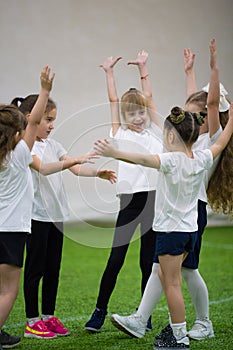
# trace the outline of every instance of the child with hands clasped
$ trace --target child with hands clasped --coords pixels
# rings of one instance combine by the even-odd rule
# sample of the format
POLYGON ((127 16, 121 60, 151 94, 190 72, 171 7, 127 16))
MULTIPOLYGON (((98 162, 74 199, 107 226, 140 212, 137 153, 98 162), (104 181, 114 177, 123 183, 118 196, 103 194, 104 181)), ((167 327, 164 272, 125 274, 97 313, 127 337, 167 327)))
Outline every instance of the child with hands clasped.
MULTIPOLYGON (((155 248, 156 236, 152 229, 152 225, 154 213, 155 192, 157 187, 157 172, 153 169, 147 169, 135 164, 129 164, 119 161, 118 168, 117 195, 120 200, 120 210, 118 214, 112 247, 109 259, 101 280, 96 307, 90 319, 85 325, 85 329, 92 332, 98 332, 103 325, 107 312, 108 303, 117 281, 118 275, 123 265, 131 239, 138 225, 140 225, 141 240, 140 257, 140 266, 142 274, 141 289, 142 294, 151 272, 155 248)), ((140 51, 135 61, 128 62, 131 64, 137 65, 141 79, 143 93, 135 88, 132 88, 125 92, 121 98, 120 107, 115 83, 114 72, 114 67, 121 57, 114 58, 108 57, 101 66, 104 70, 106 74, 106 79, 111 112, 111 136, 118 145, 119 149, 137 150, 143 154, 162 152, 161 132, 155 123, 158 123, 156 111, 153 102, 149 77, 146 64, 148 55, 145 51, 140 51)), ((151 324, 149 319, 147 325, 151 330, 151 324)))
MULTIPOLYGON (((170 316, 170 322, 172 333, 164 333, 162 337, 157 338, 154 345, 154 350, 171 348, 184 349, 189 349, 189 339, 187 335, 185 316, 185 310, 181 287, 181 266, 188 253, 193 251, 197 236, 197 217, 198 213, 197 207, 199 192, 206 175, 206 170, 210 169, 214 161, 221 153, 227 145, 232 136, 233 128, 233 104, 230 105, 229 120, 224 130, 213 145, 205 150, 193 151, 192 147, 199 134, 200 125, 203 121, 200 113, 187 112, 178 107, 174 107, 164 123, 164 146, 168 152, 162 154, 146 155, 126 152, 116 149, 107 140, 95 142, 95 148, 97 154, 136 164, 157 169, 160 173, 155 205, 155 214, 153 228, 157 233, 156 254, 159 260, 159 276, 167 300, 170 316)), ((219 113, 219 78, 216 64, 211 72, 210 84, 207 103, 208 118, 216 118, 219 113)))
MULTIPOLYGON (((37 134, 37 129, 43 115, 53 83, 54 74, 50 76, 50 68, 45 66, 40 76, 41 86, 41 91, 31 112, 30 119, 27 121, 26 117, 14 106, 10 105, 0 105, 0 180, 1 184, 0 189, 0 330, 8 317, 18 294, 21 270, 23 265, 24 249, 27 236, 31 231, 31 217, 33 198, 33 187, 31 174, 29 164, 32 163, 31 151, 37 134)), ((20 342, 20 337, 12 336, 1 330, 0 337, 0 349, 14 347, 20 342)))
MULTIPOLYGON (((26 255, 24 273, 24 287, 25 307, 27 323, 24 336, 27 337, 51 339, 57 336, 66 336, 70 334, 58 318, 54 316, 59 280, 59 275, 62 255, 63 239, 63 222, 67 220, 69 216, 69 210, 67 198, 61 174, 62 170, 69 169, 73 174, 78 176, 97 177, 108 180, 114 184, 116 180, 115 172, 111 170, 98 170, 81 164, 88 162, 93 164, 93 159, 98 158, 93 153, 89 153, 76 157, 72 157, 68 156, 66 151, 60 143, 49 137, 54 127, 57 111, 56 105, 52 99, 49 99, 43 114, 42 119, 37 129, 36 137, 36 141, 32 150, 32 155, 33 161, 30 166, 32 175, 34 190, 34 197, 32 215, 32 235, 29 236, 26 243, 26 255), (39 315, 38 299, 39 285, 42 279, 42 319, 39 315)), ((11 102, 17 105, 20 101, 19 109, 30 121, 31 115, 31 111, 34 107, 37 95, 30 95, 25 98, 16 98, 11 102)))

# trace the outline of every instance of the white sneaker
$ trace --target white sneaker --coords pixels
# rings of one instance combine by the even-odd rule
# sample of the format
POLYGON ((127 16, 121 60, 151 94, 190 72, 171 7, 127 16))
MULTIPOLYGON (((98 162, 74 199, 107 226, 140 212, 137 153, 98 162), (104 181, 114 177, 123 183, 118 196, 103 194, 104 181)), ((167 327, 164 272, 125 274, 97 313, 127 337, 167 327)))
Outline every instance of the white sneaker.
POLYGON ((142 316, 135 314, 133 314, 129 316, 120 316, 114 313, 111 317, 111 321, 114 326, 125 333, 133 337, 140 338, 144 337, 146 331, 147 321, 142 318, 142 316))
POLYGON ((196 320, 192 328, 188 333, 189 338, 196 340, 201 340, 214 337, 214 333, 212 323, 210 320, 196 320))

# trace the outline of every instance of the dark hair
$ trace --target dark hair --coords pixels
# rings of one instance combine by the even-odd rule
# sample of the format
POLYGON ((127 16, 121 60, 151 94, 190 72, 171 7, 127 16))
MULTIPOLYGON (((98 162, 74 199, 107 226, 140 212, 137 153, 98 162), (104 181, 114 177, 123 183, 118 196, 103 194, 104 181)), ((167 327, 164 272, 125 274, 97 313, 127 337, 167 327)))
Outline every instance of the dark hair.
POLYGON ((173 128, 176 130, 180 137, 184 142, 186 144, 193 144, 197 139, 199 135, 199 132, 200 126, 203 122, 203 119, 200 113, 193 113, 185 111, 181 108, 176 106, 177 107, 173 107, 170 114, 166 119, 163 127, 169 131, 173 128))
MULTIPOLYGON (((37 94, 31 94, 33 95, 28 95, 28 96, 24 98, 20 97, 15 97, 10 103, 18 107, 19 110, 25 115, 30 114, 37 100, 39 95, 37 94)), ((57 107, 54 101, 50 98, 49 97, 47 104, 45 111, 45 112, 49 112, 57 107)))
POLYGON ((27 125, 27 120, 23 113, 19 111, 19 109, 13 105, 0 105, 0 167, 2 167, 5 159, 8 153, 12 151, 15 147, 20 139, 20 136, 23 130, 25 130, 27 125), (17 142, 16 137, 15 137, 18 131, 19 137, 17 142))

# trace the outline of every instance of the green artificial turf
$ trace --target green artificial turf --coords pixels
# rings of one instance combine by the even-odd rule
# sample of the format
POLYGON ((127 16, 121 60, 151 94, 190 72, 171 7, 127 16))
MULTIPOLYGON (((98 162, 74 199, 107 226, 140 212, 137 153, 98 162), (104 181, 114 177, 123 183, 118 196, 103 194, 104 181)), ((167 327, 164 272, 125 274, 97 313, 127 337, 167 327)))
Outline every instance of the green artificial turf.
MULTIPOLYGON (((99 225, 93 224, 66 226, 62 264, 56 310, 56 314, 71 332, 71 336, 49 340, 27 339, 23 338, 25 323, 24 303, 22 286, 17 300, 4 328, 9 333, 22 336, 22 342, 16 349, 30 349, 34 350, 47 349, 114 350, 122 349, 149 350, 153 348, 154 337, 169 322, 164 295, 153 312, 152 322, 154 331, 147 333, 145 337, 141 339, 131 338, 118 330, 111 324, 109 316, 113 313, 118 313, 122 315, 127 315, 135 311, 141 299, 140 291, 139 240, 135 239, 131 244, 123 267, 119 275, 116 286, 109 303, 108 315, 100 334, 91 334, 84 330, 84 326, 89 317, 94 310, 101 276, 107 261, 114 229, 113 225, 99 225)), ((202 341, 191 341, 191 349, 209 350, 213 349, 222 350, 233 350, 233 344, 233 280, 232 276, 233 248, 233 227, 221 227, 207 228, 203 237, 203 244, 199 269, 208 286, 210 303, 210 316, 214 326, 215 338, 202 341)), ((192 326, 195 315, 189 294, 184 282, 183 287, 183 293, 186 306, 186 316, 188 329, 192 326)))

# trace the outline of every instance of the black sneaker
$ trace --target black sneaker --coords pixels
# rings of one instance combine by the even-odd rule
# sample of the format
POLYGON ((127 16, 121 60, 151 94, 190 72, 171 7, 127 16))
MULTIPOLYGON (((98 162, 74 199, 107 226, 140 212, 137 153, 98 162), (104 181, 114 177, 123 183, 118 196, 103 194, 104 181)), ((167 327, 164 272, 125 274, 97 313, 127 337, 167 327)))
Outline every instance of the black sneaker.
POLYGON ((152 331, 152 322, 151 321, 152 317, 150 316, 147 322, 146 329, 146 331, 152 331))
POLYGON ((163 339, 165 337, 169 337, 173 336, 173 332, 171 327, 169 323, 158 335, 156 335, 155 339, 158 340, 163 339))
POLYGON ((162 339, 156 340, 154 345, 153 348, 155 350, 163 350, 161 349, 168 350, 177 350, 190 349, 189 344, 189 339, 187 336, 181 339, 180 342, 177 342, 176 338, 172 335, 171 337, 167 337, 162 339))
POLYGON ((85 329, 91 332, 99 332, 101 327, 103 326, 107 312, 105 309, 100 309, 96 308, 92 315, 90 319, 85 325, 85 329))
MULTIPOLYGON (((15 347, 16 346, 20 343, 21 339, 19 336, 13 336, 2 330, 1 329, 0 336, 0 343, 2 347, 2 349, 6 349, 15 347)), ((1 346, 0 348, 1 350, 1 346)))

